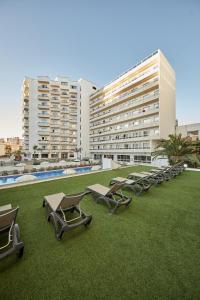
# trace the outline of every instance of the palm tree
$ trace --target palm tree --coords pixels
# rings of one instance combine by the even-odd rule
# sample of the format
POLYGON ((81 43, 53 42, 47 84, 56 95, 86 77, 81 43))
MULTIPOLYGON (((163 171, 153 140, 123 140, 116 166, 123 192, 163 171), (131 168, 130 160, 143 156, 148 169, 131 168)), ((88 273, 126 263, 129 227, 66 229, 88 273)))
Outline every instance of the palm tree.
POLYGON ((33 146, 34 155, 34 159, 35 159, 35 155, 37 150, 38 150, 38 146, 36 145, 33 146))
POLYGON ((163 139, 159 141, 155 152, 153 153, 152 154, 155 158, 159 156, 164 156, 168 158, 170 164, 175 164, 178 162, 185 162, 191 159, 191 160, 194 159, 194 147, 191 141, 186 137, 187 138, 182 138, 182 134, 175 135, 170 134, 168 140, 163 139))
POLYGON ((15 160, 17 161, 21 161, 22 157, 22 152, 20 149, 14 152, 15 160))
POLYGON ((80 148, 76 147, 74 151, 77 153, 77 159, 78 157, 78 153, 81 152, 81 146, 80 148))

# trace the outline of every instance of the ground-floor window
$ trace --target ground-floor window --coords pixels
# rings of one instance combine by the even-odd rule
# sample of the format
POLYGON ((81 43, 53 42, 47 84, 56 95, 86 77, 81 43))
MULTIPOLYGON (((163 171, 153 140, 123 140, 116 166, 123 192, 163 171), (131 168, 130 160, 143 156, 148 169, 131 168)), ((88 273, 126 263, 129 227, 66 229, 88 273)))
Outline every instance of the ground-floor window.
POLYGON ((58 154, 51 154, 51 158, 58 158, 58 154))
POLYGON ((61 153, 61 158, 63 159, 67 159, 68 157, 68 153, 61 153))
POLYGON ((41 154, 41 158, 48 158, 48 154, 41 154))
POLYGON ((70 153, 69 156, 70 158, 74 158, 74 153, 70 153))
POLYGON ((102 155, 100 154, 94 154, 94 159, 96 160, 100 160, 102 157, 102 155))
POLYGON ((38 154, 34 154, 33 153, 32 158, 38 158, 40 156, 38 154))
POLYGON ((139 155, 135 155, 134 158, 134 162, 151 163, 151 156, 139 155))
POLYGON ((128 162, 130 162, 130 155, 117 155, 117 161, 128 162))

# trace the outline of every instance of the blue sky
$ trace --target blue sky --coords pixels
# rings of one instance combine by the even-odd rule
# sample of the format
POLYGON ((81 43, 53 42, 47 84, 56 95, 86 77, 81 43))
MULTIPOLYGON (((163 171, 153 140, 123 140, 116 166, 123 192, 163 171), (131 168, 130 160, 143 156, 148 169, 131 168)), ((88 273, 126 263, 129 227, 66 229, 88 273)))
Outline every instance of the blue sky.
POLYGON ((65 0, 49 1, 27 0, 0 0, 0 137, 21 135, 21 103, 20 99, 21 87, 24 76, 34 77, 40 75, 50 75, 53 79, 57 75, 67 75, 73 79, 85 78, 94 82, 100 87, 108 82, 121 73, 158 48, 162 50, 176 71, 177 83, 177 117, 180 123, 193 122, 200 122, 200 98, 199 94, 200 80, 200 0, 194 0, 159 1, 153 0, 128 1, 82 0, 71 1, 65 0))

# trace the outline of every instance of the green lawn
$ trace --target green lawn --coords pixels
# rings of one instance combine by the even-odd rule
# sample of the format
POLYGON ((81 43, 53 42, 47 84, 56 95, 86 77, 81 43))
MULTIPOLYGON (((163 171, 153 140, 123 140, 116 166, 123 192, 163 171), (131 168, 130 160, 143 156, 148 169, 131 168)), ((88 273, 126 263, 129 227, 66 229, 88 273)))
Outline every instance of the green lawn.
POLYGON ((107 212, 107 208, 103 205, 97 205, 89 195, 83 202, 82 207, 89 213, 93 214, 93 220, 89 228, 81 227, 63 235, 62 242, 56 240, 52 226, 46 221, 45 212, 42 206, 42 200, 44 195, 60 192, 71 193, 83 191, 87 185, 98 183, 108 185, 110 179, 118 175, 125 176, 133 170, 142 170, 141 166, 69 178, 0 191, 0 206, 10 202, 14 206, 19 205, 20 209, 17 221, 21 230, 21 236, 25 246, 24 258, 20 259, 13 256, 0 261, 0 299, 69 299, 73 300, 94 299, 200 299, 200 172, 186 172, 169 182, 165 183, 158 187, 152 187, 148 193, 139 197, 133 196, 133 200, 129 208, 122 208, 114 215, 110 216, 107 212))

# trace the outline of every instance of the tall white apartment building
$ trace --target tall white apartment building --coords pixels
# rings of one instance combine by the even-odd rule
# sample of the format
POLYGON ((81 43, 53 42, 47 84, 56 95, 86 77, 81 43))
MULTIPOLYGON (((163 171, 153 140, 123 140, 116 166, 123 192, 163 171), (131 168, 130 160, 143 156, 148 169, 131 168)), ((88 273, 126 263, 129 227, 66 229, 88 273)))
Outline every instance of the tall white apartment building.
POLYGON ((152 158, 151 154, 158 140, 162 138, 167 138, 169 134, 175 133, 176 117, 175 84, 175 73, 171 65, 161 51, 158 50, 121 75, 110 83, 98 90, 90 96, 90 154, 95 158, 110 157, 116 161, 135 162, 150 162, 152 158))
POLYGON ((89 132, 89 120, 84 121, 81 117, 81 111, 82 103, 86 103, 90 100, 86 99, 96 88, 93 83, 83 79, 76 81, 72 81, 67 77, 57 77, 54 81, 47 76, 43 77, 41 76, 35 79, 26 77, 23 82, 22 91, 23 130, 23 147, 24 151, 28 157, 49 158, 58 158, 62 159, 73 158, 77 156, 77 154, 83 156, 88 156, 89 142, 89 134, 87 139, 85 139, 83 145, 81 143, 81 136, 84 136, 82 129, 89 132))

